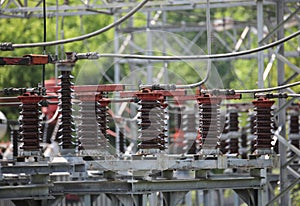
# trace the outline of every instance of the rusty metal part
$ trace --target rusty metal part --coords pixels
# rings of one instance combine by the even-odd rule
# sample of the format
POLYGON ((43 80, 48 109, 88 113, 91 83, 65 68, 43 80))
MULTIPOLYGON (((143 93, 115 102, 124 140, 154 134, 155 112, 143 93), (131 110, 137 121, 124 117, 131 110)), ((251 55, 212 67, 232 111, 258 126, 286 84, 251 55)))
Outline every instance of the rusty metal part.
POLYGON ((146 89, 141 92, 139 92, 135 95, 141 100, 137 103, 141 106, 138 110, 141 114, 139 118, 140 134, 139 139, 140 143, 138 145, 138 149, 158 149, 163 150, 167 147, 165 145, 165 140, 166 124, 164 120, 165 115, 164 108, 167 106, 162 102, 163 96, 161 93, 153 92, 147 89, 146 89))
POLYGON ((34 54, 30 54, 28 55, 24 55, 23 58, 25 57, 29 57, 30 59, 30 64, 33 65, 42 65, 47 64, 51 62, 51 59, 49 55, 42 55, 34 54))
POLYGON ((22 57, 0 57, 0 65, 44 65, 50 63, 51 61, 48 55, 42 55, 32 54, 28 54, 30 55, 25 55, 22 57))
POLYGON ((75 93, 92 92, 98 92, 96 93, 107 92, 124 91, 125 87, 124 85, 120 84, 107 84, 103 85, 79 85, 74 87, 75 93))
POLYGON ((39 103, 42 99, 42 97, 40 96, 34 95, 27 93, 22 96, 17 97, 22 103, 20 106, 21 110, 20 115, 21 115, 20 126, 20 136, 22 144, 20 148, 27 152, 28 151, 40 151, 41 147, 40 145, 41 137, 41 131, 40 116, 41 112, 40 109, 41 107, 39 103))
POLYGON ((256 142, 254 146, 256 150, 255 152, 258 154, 263 153, 270 152, 272 147, 271 143, 272 141, 273 133, 272 128, 273 130, 273 121, 272 119, 273 115, 272 113, 273 109, 271 108, 275 101, 264 98, 259 98, 255 100, 251 102, 255 105, 255 107, 254 111, 256 111, 255 118, 256 116, 256 128, 255 126, 256 133, 255 133, 257 137, 255 142, 256 142))
POLYGON ((219 148, 220 144, 220 108, 221 98, 215 96, 207 95, 202 95, 197 97, 197 99, 199 107, 199 122, 200 144, 200 149, 214 149, 219 148))
MULTIPOLYGON (((156 94, 158 94, 162 96, 163 97, 175 97, 179 96, 181 98, 187 95, 185 90, 176 90, 172 91, 164 90, 151 90, 151 93, 156 94)), ((138 95, 139 93, 132 91, 124 91, 119 93, 121 98, 130 97, 134 97, 138 95)), ((195 96, 193 95, 188 95, 190 99, 188 100, 191 100, 193 96, 194 101, 195 100, 195 96)), ((145 88, 144 90, 146 90, 145 88)))
MULTIPOLYGON (((88 94, 88 93, 92 94, 96 95, 95 94, 103 92, 111 92, 120 91, 124 91, 125 87, 124 85, 120 84, 109 84, 107 85, 80 85, 74 86, 72 85, 71 87, 74 91, 75 94, 84 94, 82 93, 88 94)), ((53 85, 53 86, 46 88, 54 91, 56 91, 60 89, 60 87, 58 86, 53 85)))
POLYGON ((20 102, 18 98, 19 97, 1 97, 0 99, 0 103, 8 103, 15 102, 13 103, 17 102, 20 102))
POLYGON ((60 143, 59 143, 63 150, 64 149, 73 149, 76 144, 77 144, 74 140, 73 131, 74 133, 74 125, 72 113, 72 97, 73 89, 70 87, 74 84, 70 80, 74 78, 71 74, 71 71, 61 71, 61 75, 58 77, 61 81, 60 83, 61 89, 57 91, 60 93, 59 100, 60 101, 59 105, 61 114, 60 119, 61 121, 59 127, 60 125, 59 133, 61 134, 59 137, 60 143))

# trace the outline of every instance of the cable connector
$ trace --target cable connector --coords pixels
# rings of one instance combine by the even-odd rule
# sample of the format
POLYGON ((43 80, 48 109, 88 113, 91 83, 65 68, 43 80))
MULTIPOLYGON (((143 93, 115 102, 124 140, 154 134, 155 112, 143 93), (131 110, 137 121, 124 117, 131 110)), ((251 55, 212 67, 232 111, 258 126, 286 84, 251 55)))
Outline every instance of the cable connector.
POLYGON ((99 54, 96 52, 89 52, 85 53, 77 53, 76 56, 77 59, 88 59, 90 60, 95 59, 99 59, 99 54))
POLYGON ((5 88, 2 90, 0 90, 0 94, 1 94, 5 96, 16 95, 22 95, 28 91, 28 89, 26 88, 5 88))
POLYGON ((14 50, 13 45, 11 42, 3 42, 5 43, 0 43, 0 50, 5 51, 10 51, 14 50))
POLYGON ((214 96, 219 96, 223 93, 218 89, 212 89, 211 94, 214 96))
POLYGON ((176 85, 174 84, 156 84, 152 85, 152 90, 176 90, 176 85))
POLYGON ((288 94, 286 93, 279 93, 278 96, 278 98, 288 98, 288 94))
POLYGON ((236 94, 235 90, 231 89, 229 91, 229 89, 225 91, 225 95, 235 95, 236 94))
POLYGON ((289 97, 289 94, 285 93, 270 93, 264 94, 259 93, 255 94, 255 97, 257 98, 261 97, 269 99, 279 98, 283 98, 285 99, 289 97))
POLYGON ((236 94, 235 90, 231 89, 225 89, 227 90, 219 89, 212 89, 211 92, 212 95, 217 96, 224 95, 228 96, 232 96, 236 94))

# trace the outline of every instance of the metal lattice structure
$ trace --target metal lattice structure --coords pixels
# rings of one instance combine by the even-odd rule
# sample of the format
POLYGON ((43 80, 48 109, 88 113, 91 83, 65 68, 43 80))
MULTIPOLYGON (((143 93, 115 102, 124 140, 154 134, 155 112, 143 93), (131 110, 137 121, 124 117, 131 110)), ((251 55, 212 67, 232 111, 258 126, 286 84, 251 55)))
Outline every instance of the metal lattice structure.
MULTIPOLYGON (((13 200, 16 205, 22 205, 21 199, 26 199, 26 204, 57 205, 68 194, 75 194, 80 196, 85 205, 92 205, 93 201, 101 196, 105 204, 122 205, 177 205, 182 203, 184 198, 188 206, 188 195, 190 191, 203 191, 203 205, 221 205, 221 200, 209 200, 215 191, 223 189, 233 189, 247 205, 271 205, 278 200, 281 205, 291 205, 290 192, 300 182, 299 165, 299 141, 295 132, 290 137, 285 127, 287 121, 286 112, 290 103, 282 97, 278 99, 276 118, 278 129, 274 135, 277 139, 279 156, 270 151, 277 149, 271 145, 271 139, 260 139, 264 150, 264 141, 267 141, 267 150, 260 154, 250 155, 248 159, 241 159, 233 155, 213 153, 188 154, 172 155, 162 152, 150 155, 122 154, 117 150, 117 157, 104 153, 88 158, 69 154, 76 154, 76 150, 73 146, 73 127, 71 103, 73 90, 70 85, 62 85, 60 99, 62 106, 61 123, 67 130, 67 135, 62 134, 61 138, 65 146, 60 155, 51 160, 42 158, 36 163, 10 161, 1 163, 0 198, 13 200), (212 170, 232 171, 241 170, 246 172, 215 174, 212 170), (269 172, 279 163, 280 172, 277 176, 269 172), (280 193, 276 195, 272 192, 277 186, 276 181, 280 181, 280 193), (186 178, 182 178, 177 170, 188 174, 186 178)), ((204 40, 206 41, 204 52, 208 54, 219 53, 220 48, 227 53, 251 49, 253 45, 262 46, 300 29, 299 0, 201 0, 189 1, 185 0, 159 1, 149 1, 140 11, 138 16, 134 16, 114 30, 114 53, 136 53, 148 55, 155 54, 155 41, 163 43, 166 36, 151 32, 157 30, 181 35, 189 39, 188 45, 180 37, 176 42, 182 55, 193 55, 192 46, 204 40), (214 11, 232 11, 238 8, 244 8, 246 13, 250 13, 255 17, 250 21, 238 21, 234 16, 212 17, 214 11), (138 38, 143 31, 146 44, 142 48, 138 38), (141 24, 135 24, 140 17, 144 20, 141 24), (174 22, 174 16, 180 19, 174 22)), ((299 57, 300 41, 299 36, 290 47, 294 50, 288 50, 282 45, 264 52, 232 58, 247 60, 257 59, 257 87, 263 88, 268 79, 272 67, 276 61, 278 85, 286 84, 296 78, 300 71, 300 67, 292 63, 291 59, 299 57), (295 73, 285 79, 286 66, 295 73)), ((91 0, 73 2, 66 0, 62 2, 47 3, 47 18, 57 17, 88 15, 113 15, 116 20, 136 5, 137 1, 91 0)), ((132 73, 139 67, 145 68, 145 80, 147 84, 154 84, 156 80, 168 83, 168 62, 164 61, 158 72, 153 72, 157 62, 153 61, 133 59, 115 59, 114 68, 114 83, 119 84, 123 78, 121 71, 125 64, 132 73)), ((34 2, 24 0, 0 0, 0 18, 43 18, 42 0, 34 2)), ((164 112, 158 114, 154 113, 160 130, 155 141, 159 150, 165 150, 165 126, 162 118, 164 112)), ((152 92, 157 99, 150 103, 161 108, 166 106, 161 98, 179 99, 186 95, 168 95, 162 91, 152 92)), ((57 61, 68 84, 74 64, 73 59, 57 61)), ((122 117, 122 105, 128 103, 115 103, 114 112, 122 117)), ((264 120, 260 118, 257 132, 264 137, 264 120)), ((103 108, 97 115, 107 115, 107 107, 110 102, 108 97, 103 108)), ((148 104, 139 95, 139 91, 129 94, 140 99, 142 107, 148 104)), ((140 138, 146 145, 153 139, 145 136, 140 138)), ((120 135, 120 128, 115 127, 116 143, 120 135)), ((168 51, 169 45, 162 43, 161 52, 168 51)), ((201 118, 200 125, 204 124, 211 120, 211 113, 209 119, 201 118)), ((102 149, 106 147, 107 125, 103 123, 105 132, 105 144, 102 149)), ((122 132, 126 131, 128 124, 123 124, 122 132)), ((268 119, 268 128, 271 128, 272 120, 268 119)), ((97 142, 98 137, 95 133, 93 141, 97 142)), ((82 141, 89 138, 81 134, 82 141)), ((298 93, 289 88, 288 93, 298 93)), ((142 117, 142 123, 150 122, 142 117)), ((206 61, 208 69, 212 62, 206 61)), ((117 92, 117 97, 125 95, 117 92)), ((220 59, 219 61, 228 61, 228 59, 220 59)), ((215 126, 222 128, 218 122, 215 126)), ((266 109, 272 112, 271 106, 266 109)), ((92 101, 88 103, 96 107, 92 101)), ((92 125, 97 126, 96 120, 92 125)), ((266 101, 273 102, 266 97, 266 101)), ((255 135, 254 130, 251 135, 255 135)))

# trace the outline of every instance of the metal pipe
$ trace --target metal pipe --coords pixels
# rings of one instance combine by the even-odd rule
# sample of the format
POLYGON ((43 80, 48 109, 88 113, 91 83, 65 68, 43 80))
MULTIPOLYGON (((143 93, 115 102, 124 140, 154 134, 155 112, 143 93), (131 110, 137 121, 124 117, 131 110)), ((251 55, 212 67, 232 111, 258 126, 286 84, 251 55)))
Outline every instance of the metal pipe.
MULTIPOLYGON (((285 146, 280 142, 279 142, 280 164, 281 165, 280 170, 280 191, 283 192, 287 187, 288 189, 289 182, 288 178, 287 169, 281 166, 287 161, 287 159, 286 154, 287 150, 285 146)), ((280 132, 280 136, 286 137, 286 129, 285 125, 286 121, 286 112, 285 110, 281 110, 278 114, 278 125, 282 128, 280 132)), ((277 65, 278 85, 282 85, 284 83, 285 77, 285 73, 284 62, 279 59, 278 60, 277 65)), ((277 0, 277 13, 277 24, 280 24, 284 19, 284 10, 285 0, 277 0)), ((280 199, 280 205, 283 206, 290 205, 290 203, 289 192, 285 192, 280 199)), ((277 34, 277 38, 279 39, 284 38, 284 27, 282 26, 278 29, 277 34)), ((286 103, 285 99, 279 99, 278 102, 278 108, 280 108, 286 103)), ((282 45, 278 51, 278 55, 279 54, 284 56, 284 45, 282 45)))
MULTIPOLYGON (((263 0, 257 0, 257 32, 258 42, 258 46, 261 46, 260 42, 263 37, 263 29, 264 25, 263 12, 263 0)), ((264 86, 263 76, 264 70, 264 64, 263 51, 261 51, 257 53, 258 69, 258 88, 263 88, 264 86)))

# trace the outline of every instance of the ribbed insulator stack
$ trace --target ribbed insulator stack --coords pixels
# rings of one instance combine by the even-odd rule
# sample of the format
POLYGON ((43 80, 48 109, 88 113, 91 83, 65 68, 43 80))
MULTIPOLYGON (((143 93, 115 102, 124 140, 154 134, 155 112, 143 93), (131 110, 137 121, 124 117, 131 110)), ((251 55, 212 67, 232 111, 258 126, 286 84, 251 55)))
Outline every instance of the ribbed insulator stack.
POLYGON ((269 154, 271 153, 272 143, 271 145, 273 134, 273 121, 272 119, 273 115, 272 113, 273 109, 271 108, 275 101, 274 100, 270 100, 266 98, 259 98, 255 100, 251 102, 255 105, 255 107, 254 111, 256 111, 255 117, 257 118, 255 119, 256 125, 255 130, 257 131, 255 132, 257 139, 256 137, 254 148, 255 146, 255 153, 258 154, 269 154))
POLYGON ((183 135, 180 134, 184 134, 182 132, 182 124, 183 116, 182 118, 184 107, 184 106, 177 104, 179 105, 173 105, 171 106, 173 107, 169 108, 170 116, 170 121, 174 120, 173 121, 173 126, 171 130, 170 128, 170 133, 173 132, 172 136, 173 135, 174 135, 173 139, 172 139, 174 143, 175 143, 178 145, 182 145, 183 143, 183 135))
POLYGON ((299 149, 300 147, 299 143, 300 139, 299 128, 299 113, 298 109, 291 109, 289 113, 289 139, 291 144, 295 146, 295 147, 299 149))
POLYGON ((228 150, 229 154, 238 154, 239 146, 239 140, 240 136, 239 129, 238 111, 237 109, 232 107, 233 108, 228 108, 227 119, 227 123, 228 127, 227 128, 228 132, 227 136, 228 150))
POLYGON ((165 122, 165 114, 164 110, 166 105, 162 103, 163 96, 159 93, 155 93, 149 90, 144 90, 141 92, 137 93, 137 97, 141 100, 138 103, 140 106, 138 110, 140 112, 139 123, 140 128, 139 130, 140 132, 138 148, 143 150, 144 149, 157 149, 162 150, 166 149, 165 142, 166 123, 165 122))
POLYGON ((243 159, 247 159, 248 151, 248 144, 247 133, 245 128, 243 128, 241 133, 241 137, 239 147, 239 153, 243 159))
POLYGON ((35 152, 39 152, 41 148, 40 144, 42 132, 41 134, 41 121, 40 117, 41 113, 41 105, 38 103, 43 99, 41 98, 43 97, 32 94, 27 94, 27 93, 22 96, 18 96, 19 100, 23 103, 20 106, 21 110, 20 114, 21 118, 20 123, 20 137, 22 144, 20 148, 27 154, 23 154, 25 155, 30 155, 30 154, 35 152))
POLYGON ((220 117, 220 121, 225 123, 224 124, 223 130, 220 137, 220 150, 222 154, 226 154, 228 151, 228 143, 227 141, 228 137, 227 133, 228 135, 228 121, 226 116, 225 115, 221 115, 220 117))
POLYGON ((174 129, 175 131, 180 129, 182 125, 182 118, 184 107, 185 106, 177 105, 171 105, 173 106, 169 109, 170 113, 171 113, 170 118, 174 120, 174 129))
POLYGON ((73 131, 74 133, 74 125, 72 113, 72 101, 73 95, 72 97, 73 89, 71 88, 74 84, 70 81, 74 78, 71 74, 71 71, 67 71, 63 70, 58 78, 61 80, 61 84, 60 82, 61 89, 57 91, 60 93, 59 99, 60 103, 59 104, 60 110, 59 110, 61 114, 60 117, 60 123, 59 128, 60 126, 59 133, 62 135, 59 137, 60 143, 59 143, 62 149, 73 149, 77 144, 78 143, 74 141, 73 131))
POLYGON ((20 137, 20 132, 19 123, 21 122, 17 121, 10 121, 9 124, 10 124, 11 132, 11 142, 13 147, 12 150, 13 159, 16 159, 18 156, 19 147, 18 145, 20 137))
POLYGON ((190 110, 186 109, 183 113, 183 130, 185 134, 195 134, 196 130, 197 132, 197 127, 195 110, 190 110))
POLYGON ((161 150, 168 148, 168 139, 167 141, 168 135, 168 125, 169 115, 166 109, 168 105, 168 104, 164 102, 161 98, 160 105, 158 113, 160 114, 160 122, 162 123, 161 127, 161 131, 159 137, 160 135, 161 143, 163 146, 163 148, 161 150))
POLYGON ((99 130, 98 131, 98 145, 103 151, 107 149, 108 145, 108 136, 107 132, 108 128, 108 111, 109 100, 107 98, 103 98, 103 97, 102 93, 101 95, 97 95, 96 109, 96 113, 98 125, 99 130))
POLYGON ((220 147, 220 106, 221 98, 218 97, 205 95, 206 96, 200 96, 197 98, 199 106, 199 122, 200 144, 200 148, 202 149, 213 150, 220 147))
POLYGON ((87 150, 93 149, 97 149, 98 143, 97 131, 98 129, 96 117, 95 95, 93 94, 77 94, 77 96, 80 100, 79 107, 78 126, 77 125, 78 130, 77 135, 78 135, 79 145, 78 149, 82 151, 87 150))
POLYGON ((195 121, 199 118, 196 117, 196 109, 194 108, 184 108, 186 109, 182 112, 183 114, 182 122, 183 126, 184 142, 184 148, 183 148, 186 152, 187 150, 189 154, 196 154, 199 149, 200 144, 197 138, 198 122, 195 121))
POLYGON ((251 154, 255 151, 255 147, 256 135, 255 136, 256 130, 256 121, 255 123, 256 118, 255 113, 252 111, 251 110, 248 114, 248 119, 247 119, 249 123, 249 129, 247 139, 250 151, 249 153, 251 154))
POLYGON ((125 131, 124 127, 120 127, 119 132, 120 145, 119 143, 120 147, 119 145, 120 148, 120 153, 123 154, 126 152, 126 142, 125 135, 125 131))
POLYGON ((177 104, 170 106, 168 111, 169 115, 169 119, 168 123, 170 123, 170 127, 169 134, 170 135, 169 144, 171 145, 170 148, 168 152, 171 153, 176 153, 176 154, 180 153, 184 153, 183 148, 184 150, 184 135, 182 126, 183 116, 183 112, 185 109, 185 108, 182 104, 177 102, 177 104))

